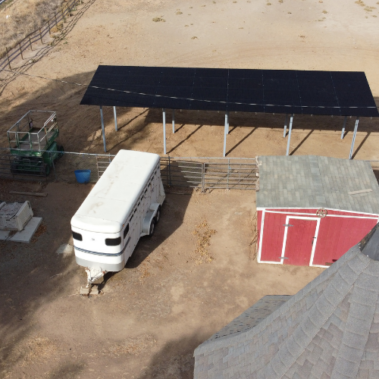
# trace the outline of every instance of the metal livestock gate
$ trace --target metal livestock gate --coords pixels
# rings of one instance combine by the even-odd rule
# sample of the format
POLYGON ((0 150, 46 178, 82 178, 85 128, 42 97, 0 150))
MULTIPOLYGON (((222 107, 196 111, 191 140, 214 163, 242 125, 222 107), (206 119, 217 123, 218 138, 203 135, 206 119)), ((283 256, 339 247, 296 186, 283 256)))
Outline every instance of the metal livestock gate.
POLYGON ((210 189, 229 189, 252 190, 258 189, 258 180, 259 176, 257 159, 229 158, 224 159, 218 158, 181 158, 161 157, 161 172, 163 184, 167 186, 173 186, 199 188, 203 191, 210 189))

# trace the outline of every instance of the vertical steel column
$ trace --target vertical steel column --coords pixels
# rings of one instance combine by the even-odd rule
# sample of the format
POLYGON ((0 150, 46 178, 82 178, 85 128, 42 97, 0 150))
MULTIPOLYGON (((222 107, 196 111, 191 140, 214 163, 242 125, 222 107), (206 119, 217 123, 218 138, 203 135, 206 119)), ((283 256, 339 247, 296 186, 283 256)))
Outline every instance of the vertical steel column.
POLYGON ((286 136, 287 128, 288 119, 288 115, 286 114, 285 118, 284 129, 283 138, 287 137, 286 136))
POLYGON ((173 109, 172 112, 172 131, 174 135, 175 132, 175 109, 173 109))
POLYGON ((118 131, 117 117, 116 110, 116 106, 113 106, 113 110, 115 123, 115 131, 118 131))
POLYGON ((352 158, 354 147, 355 141, 358 128, 359 122, 359 117, 357 117, 355 124, 353 137, 350 151, 349 158, 349 159, 353 159, 352 158))
POLYGON ((290 145, 291 136, 293 121, 294 114, 292 114, 290 118, 289 129, 288 139, 287 146, 286 154, 288 157, 289 153, 290 145))
POLYGON ((223 153, 223 157, 225 157, 226 153, 226 138, 228 133, 229 125, 229 118, 228 116, 229 114, 227 110, 225 113, 225 118, 224 135, 224 142, 223 153))
POLYGON ((103 142, 104 148, 104 152, 108 151, 106 149, 105 129, 104 126, 104 122, 102 106, 100 106, 101 125, 102 129, 103 142))
POLYGON ((166 113, 164 108, 162 108, 163 127, 163 138, 164 150, 164 154, 166 154, 166 113))
POLYGON ((347 121, 347 116, 345 116, 342 130, 341 135, 341 139, 345 138, 344 137, 345 130, 347 121))

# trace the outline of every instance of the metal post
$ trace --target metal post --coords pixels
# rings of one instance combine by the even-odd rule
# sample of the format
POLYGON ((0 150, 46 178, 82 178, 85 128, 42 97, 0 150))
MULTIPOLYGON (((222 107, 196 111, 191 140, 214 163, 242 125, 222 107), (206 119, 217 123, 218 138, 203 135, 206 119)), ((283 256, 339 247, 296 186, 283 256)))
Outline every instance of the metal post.
POLYGON ((174 135, 175 132, 175 111, 173 108, 172 113, 172 131, 174 135))
POLYGON ((40 27, 39 31, 41 43, 43 44, 43 39, 41 29, 40 27))
POLYGON ((108 151, 106 149, 106 142, 105 133, 104 122, 102 106, 100 106, 101 125, 102 129, 103 141, 104 148, 104 152, 108 151))
POLYGON ((347 116, 345 116, 342 130, 341 135, 341 139, 345 138, 344 137, 345 129, 347 121, 347 116))
POLYGON ((118 131, 117 117, 116 110, 116 106, 113 106, 114 117, 115 123, 115 131, 118 131))
POLYGON ((286 114, 285 118, 284 129, 283 138, 287 137, 286 136, 287 131, 288 115, 286 114))
POLYGON ((225 118, 224 135, 224 142, 223 153, 223 157, 227 156, 226 155, 226 138, 227 138, 229 122, 228 117, 228 111, 226 111, 225 114, 225 118))
POLYGON ((164 150, 164 154, 166 154, 166 113, 164 107, 162 110, 163 126, 163 138, 164 150))
POLYGON ((171 171, 170 160, 170 156, 168 156, 168 174, 169 174, 168 176, 169 186, 171 186, 171 171))
POLYGON ((28 36, 29 38, 30 47, 31 51, 33 51, 32 46, 31 38, 30 35, 28 36))
POLYGON ((50 21, 48 19, 47 23, 48 22, 49 35, 50 37, 51 31, 50 21))
POLYGON ((354 147, 355 141, 358 128, 359 122, 359 117, 357 117, 355 124, 353 137, 350 151, 349 158, 349 159, 353 159, 352 158, 354 147))
POLYGON ((294 114, 292 114, 290 118, 289 129, 288 140, 287 145, 287 149, 286 154, 288 157, 289 153, 290 145, 291 136, 293 121, 294 114))

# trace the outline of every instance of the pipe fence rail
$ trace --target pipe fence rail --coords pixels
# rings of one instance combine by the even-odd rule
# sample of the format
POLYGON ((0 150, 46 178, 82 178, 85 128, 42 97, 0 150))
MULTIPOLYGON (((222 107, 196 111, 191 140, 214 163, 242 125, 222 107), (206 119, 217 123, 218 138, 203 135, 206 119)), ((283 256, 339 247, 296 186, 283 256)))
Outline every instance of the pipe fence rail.
POLYGON ((66 6, 64 2, 61 6, 60 5, 58 12, 55 12, 54 16, 47 21, 41 28, 37 29, 30 33, 20 41, 15 44, 11 49, 5 48, 6 51, 0 52, 0 72, 6 68, 12 69, 12 63, 20 56, 24 61, 24 53, 29 49, 33 52, 33 46, 36 42, 40 42, 42 44, 47 43, 43 38, 48 34, 50 37, 51 30, 59 25, 61 21, 65 22, 66 18, 70 16, 71 13, 77 5, 81 4, 83 0, 71 0, 66 6))
MULTIPOLYGON (((208 189, 233 189, 254 190, 258 189, 259 172, 257 159, 233 158, 195 158, 161 157, 161 173, 163 185, 173 187, 179 187, 198 188, 204 191, 208 189)), ((76 182, 75 170, 91 170, 91 183, 95 183, 99 179, 111 162, 115 155, 107 154, 94 154, 69 152, 41 151, 42 157, 34 156, 35 151, 2 149, 0 153, 0 178, 33 181, 55 181, 76 182)))
POLYGON ((259 171, 257 158, 248 159, 240 158, 189 158, 167 157, 161 157, 161 172, 163 184, 167 186, 171 186, 199 188, 203 191, 210 189, 227 189, 258 190, 259 171))
MULTIPOLYGON (((161 157, 160 166, 163 184, 168 187, 179 187, 196 188, 202 191, 217 189, 259 190, 259 158, 215 158, 175 157, 166 156, 161 157)), ((43 151, 43 158, 34 156, 36 151, 0 149, 0 178, 17 180, 38 181, 62 181, 70 183, 76 182, 75 170, 91 170, 91 183, 96 183, 112 161, 115 155, 107 154, 98 154, 67 152, 43 151)), ((379 160, 367 160, 371 165, 376 176, 379 181, 379 160)))

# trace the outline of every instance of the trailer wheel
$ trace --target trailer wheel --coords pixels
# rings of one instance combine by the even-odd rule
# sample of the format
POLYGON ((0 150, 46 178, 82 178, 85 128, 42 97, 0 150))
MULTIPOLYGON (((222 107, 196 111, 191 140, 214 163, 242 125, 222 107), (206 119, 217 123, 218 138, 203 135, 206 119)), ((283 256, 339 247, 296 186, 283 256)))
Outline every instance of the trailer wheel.
POLYGON ((161 208, 160 205, 156 213, 155 218, 156 223, 158 223, 158 222, 160 219, 161 208))
POLYGON ((152 236, 154 234, 155 228, 155 224, 156 222, 154 218, 151 222, 149 231, 149 235, 152 236))

